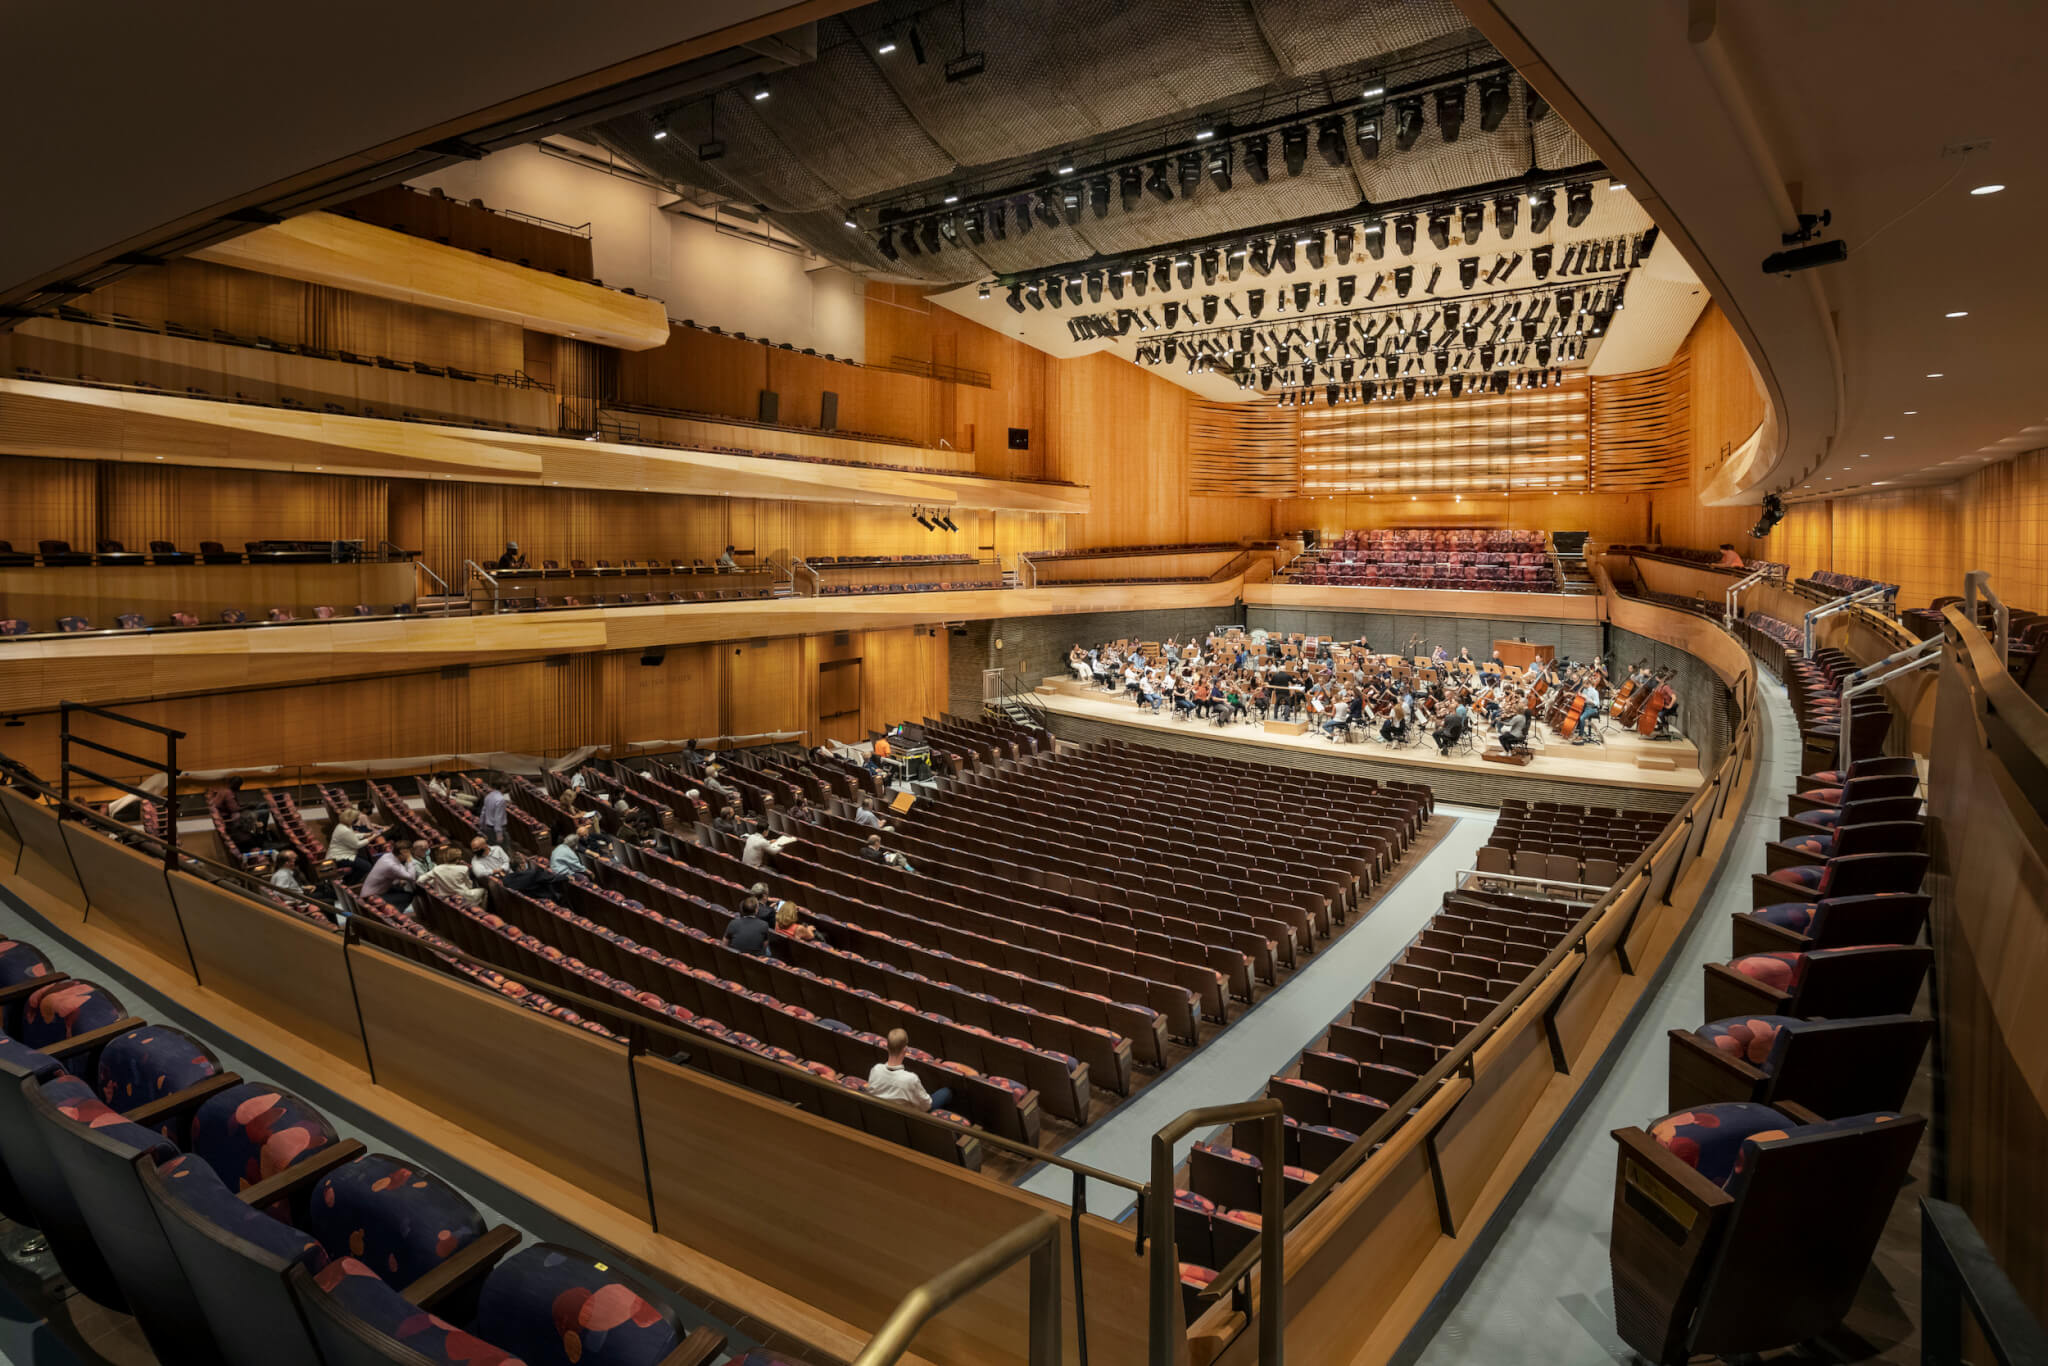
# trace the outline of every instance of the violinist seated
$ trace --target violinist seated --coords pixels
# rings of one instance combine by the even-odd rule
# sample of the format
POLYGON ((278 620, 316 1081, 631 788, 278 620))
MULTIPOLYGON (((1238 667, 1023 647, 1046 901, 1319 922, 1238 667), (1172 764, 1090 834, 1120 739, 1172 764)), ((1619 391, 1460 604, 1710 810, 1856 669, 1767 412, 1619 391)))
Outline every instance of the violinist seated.
POLYGON ((1469 709, 1461 702, 1440 725, 1434 735, 1440 756, 1447 756, 1453 747, 1462 741, 1469 731, 1471 722, 1469 709))
POLYGON ((1525 752, 1529 749, 1529 733, 1534 718, 1533 709, 1527 707, 1509 717, 1500 727, 1498 735, 1503 751, 1510 754, 1525 752))
POLYGON ((1404 695, 1382 723, 1380 729, 1381 740, 1389 745, 1404 742, 1407 738, 1409 727, 1414 718, 1413 702, 1409 696, 1404 695))
POLYGON ((1351 704, 1349 698, 1340 698, 1335 704, 1321 724, 1323 733, 1334 738, 1349 727, 1352 713, 1351 704))

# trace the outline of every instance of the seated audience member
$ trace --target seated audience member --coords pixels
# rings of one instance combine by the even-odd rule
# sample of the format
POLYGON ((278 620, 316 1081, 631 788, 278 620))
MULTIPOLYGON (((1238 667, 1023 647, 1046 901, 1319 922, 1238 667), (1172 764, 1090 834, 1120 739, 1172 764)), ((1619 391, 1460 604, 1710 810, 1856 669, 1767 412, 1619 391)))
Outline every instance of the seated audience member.
POLYGON ((883 849, 880 834, 871 834, 860 852, 862 858, 908 873, 915 871, 900 854, 883 849))
POLYGON ((757 869, 764 867, 772 853, 778 852, 794 842, 794 836, 770 837, 760 829, 748 833, 742 856, 744 866, 757 869))
POLYGON ((415 889, 410 866, 394 848, 389 848, 374 861, 363 881, 362 892, 364 896, 383 900, 402 910, 410 906, 415 889))
POLYGON ((288 892, 303 893, 307 890, 301 883, 297 874, 298 855, 295 850, 285 849, 277 852, 275 866, 269 880, 271 886, 288 892))
POLYGON ((270 823, 264 814, 260 814, 253 808, 243 810, 227 823, 227 833, 236 848, 245 851, 255 849, 270 841, 270 823))
POLYGON ((789 820, 802 824, 816 824, 820 819, 820 814, 811 802, 807 794, 801 794, 787 813, 789 820))
POLYGON ((684 748, 679 757, 684 771, 693 776, 702 774, 706 761, 699 749, 698 741, 693 738, 685 741, 684 748))
POLYGON ((1516 713, 1500 726, 1498 735, 1503 751, 1507 753, 1514 753, 1528 749, 1529 732, 1534 719, 1533 708, 1526 708, 1516 713))
POLYGON ((560 877, 568 878, 587 874, 587 866, 580 855, 580 847, 587 827, 578 827, 577 831, 566 836, 554 846, 550 856, 550 870, 560 877))
POLYGON ((369 848, 372 841, 384 831, 366 828, 360 811, 353 807, 344 807, 336 814, 326 854, 327 860, 335 864, 343 880, 350 883, 362 882, 374 860, 369 848))
POLYGON ((719 833, 740 839, 744 832, 734 806, 724 804, 712 824, 713 829, 719 833))
POLYGON ((432 871, 436 863, 433 847, 429 841, 422 839, 411 842, 407 849, 407 867, 412 880, 415 884, 432 871))
POLYGON ((1744 565, 1743 557, 1728 543, 1724 543, 1719 546, 1717 563, 1719 567, 1741 569, 1744 565))
POLYGON ((741 911, 733 916, 727 925, 723 937, 723 942, 738 952, 752 956, 770 956, 769 947, 773 925, 772 920, 762 917, 757 899, 749 895, 743 902, 741 911))
POLYGON ((516 541, 508 541, 504 551, 494 563, 494 568, 501 571, 525 569, 529 566, 516 541))
POLYGON ((510 871, 512 863, 502 846, 493 843, 480 835, 473 838, 470 843, 472 876, 479 882, 488 878, 502 875, 510 871))
POLYGON ((873 797, 863 797, 856 809, 854 819, 858 824, 877 829, 891 829, 883 822, 874 808, 873 797))
POLYGON ((780 903, 776 912, 775 929, 801 942, 824 943, 823 936, 810 925, 801 921, 799 908, 785 900, 780 903))
POLYGON ((450 845, 436 852, 434 866, 416 882, 423 889, 429 889, 452 898, 458 898, 471 906, 481 906, 487 897, 484 889, 475 882, 468 867, 464 865, 459 851, 450 845))
POLYGON ((735 556, 735 546, 728 544, 716 559, 716 567, 723 571, 734 571, 739 568, 735 556))
POLYGON ((928 1093, 918 1076, 904 1065, 904 1058, 910 1045, 906 1030, 898 1028, 890 1031, 886 1038, 887 1060, 873 1065, 867 1080, 867 1094, 885 1100, 906 1104, 924 1112, 945 1107, 951 1100, 950 1088, 941 1088, 937 1093, 928 1093))
POLYGON ((472 810, 476 807, 477 798, 468 792, 458 792, 452 789, 437 775, 429 778, 427 785, 429 793, 452 806, 465 810, 472 810))

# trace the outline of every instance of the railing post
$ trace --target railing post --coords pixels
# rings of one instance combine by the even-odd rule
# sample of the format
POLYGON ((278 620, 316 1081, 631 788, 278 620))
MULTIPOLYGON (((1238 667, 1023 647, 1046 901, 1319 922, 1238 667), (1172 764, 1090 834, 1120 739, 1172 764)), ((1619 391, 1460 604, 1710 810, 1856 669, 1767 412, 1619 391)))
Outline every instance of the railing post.
POLYGON ((1282 1114, 1272 1113, 1262 1119, 1265 1140, 1262 1161, 1262 1205, 1260 1286, 1258 1300, 1260 1366, 1283 1366, 1285 1325, 1284 1270, 1285 1205, 1284 1186, 1285 1129, 1282 1114))

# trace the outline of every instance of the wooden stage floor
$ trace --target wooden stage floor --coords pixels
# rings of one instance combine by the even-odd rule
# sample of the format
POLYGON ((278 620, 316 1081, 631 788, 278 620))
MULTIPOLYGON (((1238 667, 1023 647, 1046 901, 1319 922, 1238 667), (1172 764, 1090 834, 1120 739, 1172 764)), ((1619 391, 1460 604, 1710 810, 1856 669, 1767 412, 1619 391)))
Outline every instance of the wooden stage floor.
MULTIPOLYGON (((1318 733, 1285 734, 1249 722, 1218 727, 1208 720, 1177 720, 1169 713, 1156 714, 1120 696, 1082 687, 1076 680, 1046 680, 1034 696, 1053 716, 1126 727, 1133 742, 1144 742, 1148 732, 1159 737, 1199 737, 1205 744, 1224 743, 1275 751, 1274 761, 1312 753, 1321 764, 1352 759, 1383 774, 1385 764, 1415 769, 1409 780, 1433 784, 1454 777, 1499 785, 1510 796, 1518 782, 1607 787, 1687 797, 1703 782, 1698 751, 1692 740, 1648 741, 1632 731, 1609 725, 1603 743, 1580 745, 1556 742, 1545 728, 1537 728, 1534 760, 1525 766, 1488 762, 1467 748, 1439 757, 1433 742, 1387 746, 1376 735, 1361 743, 1337 743, 1318 733)), ((1489 731, 1481 727, 1486 749, 1497 749, 1489 731)), ((1618 791, 1612 804, 1627 805, 1618 791)), ((1584 799, 1600 804, 1599 794, 1584 799)))

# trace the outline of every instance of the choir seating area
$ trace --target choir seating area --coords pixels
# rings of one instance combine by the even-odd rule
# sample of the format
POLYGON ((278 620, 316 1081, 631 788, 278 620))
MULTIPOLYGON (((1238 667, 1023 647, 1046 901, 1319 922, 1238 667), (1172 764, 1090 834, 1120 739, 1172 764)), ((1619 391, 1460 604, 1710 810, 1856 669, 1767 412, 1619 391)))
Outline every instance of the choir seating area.
POLYGON ((1533 592, 1562 592, 1560 575, 1547 532, 1514 530, 1373 529, 1345 531, 1293 559, 1284 569, 1281 581, 1301 584, 1533 592))
POLYGON ((1783 825, 1796 835, 1770 845, 1772 871, 1755 877, 1752 910, 1732 916, 1732 958, 1703 965, 1706 1019, 1695 1028, 1668 1031, 1668 1113, 1612 1134, 1619 1147, 1612 1207, 1611 1270, 1617 1329, 1643 1360, 1673 1366, 1707 1355, 1733 1359, 1827 1339, 1868 1289, 1866 1273, 1897 1202, 1911 1202, 1927 1166, 1916 1154, 1927 1126, 1928 1087, 1920 1069, 1935 1028, 1919 1002, 1935 953, 1921 942, 1929 911, 1926 855, 1900 852, 1925 840, 1916 760, 1901 756, 1802 775, 1783 825), (1881 826, 1882 853, 1851 853, 1860 834, 1881 826), (1888 784, 1884 799, 1865 793, 1870 784, 1888 784))
MULTIPOLYGON (((37 1275, 11 1263, 3 1279, 68 1340, 91 1323, 102 1337, 66 1342, 83 1359, 114 1359, 124 1349, 169 1365, 250 1366, 281 1361, 635 1361, 670 1366, 706 1366, 722 1357, 725 1333, 682 1323, 674 1296, 616 1254, 600 1258, 490 1222, 456 1187, 410 1159, 368 1150, 312 1105, 269 1080, 229 1071, 201 1037, 133 1015, 112 989, 62 974, 33 942, 0 943, 0 1000, 5 1002, 5 1035, 0 1037, 0 1208, 19 1235, 43 1239, 57 1275, 37 1275)), ((733 1359, 747 1366, 777 1366, 782 1358, 758 1350, 733 1359)))

